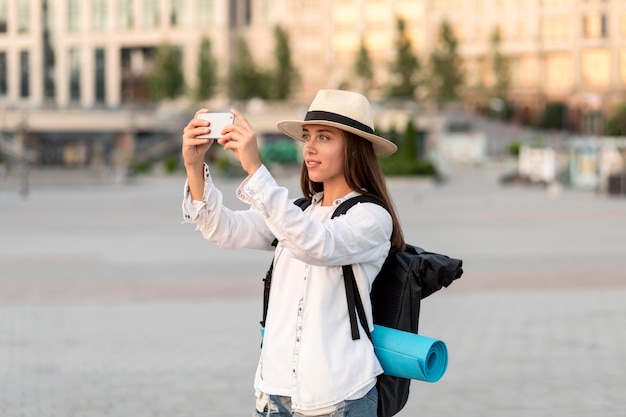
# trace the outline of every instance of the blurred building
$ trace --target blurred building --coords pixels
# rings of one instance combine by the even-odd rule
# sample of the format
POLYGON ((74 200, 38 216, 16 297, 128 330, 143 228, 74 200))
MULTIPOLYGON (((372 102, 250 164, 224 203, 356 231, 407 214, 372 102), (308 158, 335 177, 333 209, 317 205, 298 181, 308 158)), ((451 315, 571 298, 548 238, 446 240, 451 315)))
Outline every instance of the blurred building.
MULTIPOLYGON (((88 0, 0 0, 0 106, 4 113, 0 120, 0 130, 8 132, 27 126, 30 140, 43 148, 62 142, 93 140, 76 153, 90 158, 93 141, 110 156, 115 149, 136 147, 137 132, 147 136, 175 125, 168 117, 154 117, 146 83, 157 47, 165 42, 178 47, 187 85, 194 88, 200 43, 204 35, 210 38, 222 80, 228 75, 229 62, 236 56, 236 38, 244 37, 257 64, 265 68, 274 64, 274 27, 279 24, 289 33, 292 56, 301 76, 301 85, 293 99, 305 104, 319 88, 364 88, 354 77, 355 58, 363 40, 375 65, 375 80, 366 90, 372 98, 380 97, 389 77, 388 65, 395 53, 396 19, 401 16, 424 66, 436 40, 442 20, 451 22, 466 64, 469 86, 489 86, 494 82, 489 66, 491 32, 498 27, 502 35, 501 51, 511 62, 512 80, 509 98, 530 118, 549 101, 565 101, 574 112, 580 112, 580 123, 596 123, 600 109, 626 96, 626 2, 622 0, 88 0)), ((218 92, 224 104, 228 102, 228 92, 223 81, 218 92)))

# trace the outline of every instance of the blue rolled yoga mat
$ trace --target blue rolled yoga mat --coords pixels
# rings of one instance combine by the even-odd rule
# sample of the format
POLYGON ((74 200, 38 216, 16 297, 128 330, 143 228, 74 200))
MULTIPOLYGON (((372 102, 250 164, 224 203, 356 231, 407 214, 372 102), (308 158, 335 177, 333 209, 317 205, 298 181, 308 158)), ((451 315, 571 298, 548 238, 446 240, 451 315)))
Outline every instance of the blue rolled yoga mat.
POLYGON ((408 332, 377 325, 375 325, 371 335, 377 358, 383 367, 384 373, 388 375, 430 382, 436 382, 442 377, 446 370, 448 361, 447 347, 443 341, 408 332))
MULTIPOLYGON (((435 383, 442 377, 446 370, 448 361, 447 347, 443 341, 412 333, 377 325, 374 325, 374 330, 371 334, 376 355, 386 375, 435 383)), ((262 337, 265 329, 261 328, 262 337)))

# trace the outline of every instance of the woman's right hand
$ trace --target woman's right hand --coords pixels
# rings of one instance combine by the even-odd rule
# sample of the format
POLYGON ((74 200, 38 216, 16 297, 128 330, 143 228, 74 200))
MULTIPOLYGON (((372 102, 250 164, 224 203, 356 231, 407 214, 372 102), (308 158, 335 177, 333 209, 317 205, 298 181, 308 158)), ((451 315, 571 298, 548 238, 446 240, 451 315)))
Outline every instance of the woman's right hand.
POLYGON ((196 137, 210 132, 209 122, 205 120, 198 118, 198 114, 203 113, 207 113, 208 109, 201 109, 196 112, 194 117, 186 126, 183 131, 182 142, 182 152, 185 168, 196 168, 203 165, 204 161, 204 156, 214 141, 213 139, 197 138, 196 137))

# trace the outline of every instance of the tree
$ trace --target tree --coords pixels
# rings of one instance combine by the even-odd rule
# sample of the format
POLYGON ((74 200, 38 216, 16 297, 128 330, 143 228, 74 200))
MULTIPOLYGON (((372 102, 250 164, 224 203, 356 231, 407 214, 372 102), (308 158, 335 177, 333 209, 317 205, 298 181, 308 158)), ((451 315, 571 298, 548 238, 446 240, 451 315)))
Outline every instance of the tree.
POLYGON ((605 133, 609 136, 626 136, 626 102, 624 102, 616 109, 606 121, 605 126, 605 133))
POLYGON ((197 85, 195 93, 195 99, 202 100, 211 98, 215 93, 218 79, 217 74, 217 62, 212 53, 212 48, 210 40, 205 35, 202 39, 199 53, 197 71, 197 85))
POLYGON ((460 89, 462 88, 464 81, 463 61, 458 52, 458 42, 449 23, 445 19, 441 24, 439 31, 438 44, 431 54, 429 61, 430 71, 429 86, 430 94, 440 102, 446 102, 458 100, 460 96, 460 89))
POLYGON ((401 18, 397 18, 397 38, 395 43, 396 51, 396 55, 394 61, 390 64, 391 80, 388 93, 389 97, 402 98, 413 98, 416 90, 419 84, 418 75, 421 66, 418 57, 414 54, 411 40, 407 33, 405 21, 401 18))
POLYGON ((184 77, 181 64, 181 53, 180 49, 167 43, 163 43, 157 48, 155 56, 153 68, 148 77, 148 81, 150 94, 153 99, 158 100, 169 98, 176 98, 183 94, 185 86, 184 77))
POLYGON ((561 102, 548 102, 545 106, 539 122, 539 127, 546 129, 550 129, 561 130, 566 127, 567 119, 567 107, 565 103, 561 102))
POLYGON ((265 99, 269 98, 269 87, 271 83, 271 76, 266 72, 258 70, 246 42, 242 37, 237 40, 237 47, 236 49, 238 54, 231 67, 229 82, 229 90, 231 98, 239 100, 247 100, 255 97, 265 99))
POLYGON ((363 39, 361 39, 360 47, 358 52, 357 57, 355 64, 355 73, 362 83, 363 89, 361 90, 365 90, 369 88, 372 82, 374 75, 373 64, 370 57, 369 52, 367 48, 363 39))
POLYGON ((289 42, 288 35, 282 27, 276 26, 274 30, 274 35, 276 44, 275 48, 276 68, 273 75, 274 79, 274 88, 270 95, 277 99, 287 99, 291 95, 293 87, 299 81, 299 74, 293 62, 289 42))
POLYGON ((490 39, 491 49, 491 60, 494 79, 493 92, 493 97, 506 101, 510 84, 510 66, 508 58, 503 55, 500 50, 502 41, 500 29, 497 25, 493 31, 490 39))

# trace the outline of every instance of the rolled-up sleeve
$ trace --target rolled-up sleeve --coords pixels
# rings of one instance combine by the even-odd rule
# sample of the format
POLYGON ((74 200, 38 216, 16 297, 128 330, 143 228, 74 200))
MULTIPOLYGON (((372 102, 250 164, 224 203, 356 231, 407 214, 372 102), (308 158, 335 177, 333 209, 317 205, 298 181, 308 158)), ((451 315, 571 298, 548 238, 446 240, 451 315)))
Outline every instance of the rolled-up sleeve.
POLYGON ((223 205, 223 194, 213 185, 208 167, 205 163, 204 174, 205 182, 202 201, 192 200, 187 181, 185 184, 182 205, 183 222, 195 224, 197 230, 201 232, 205 238, 223 248, 230 249, 250 248, 255 249, 272 249, 271 243, 274 239, 272 232, 268 229, 262 216, 252 207, 248 210, 231 210, 223 205))

